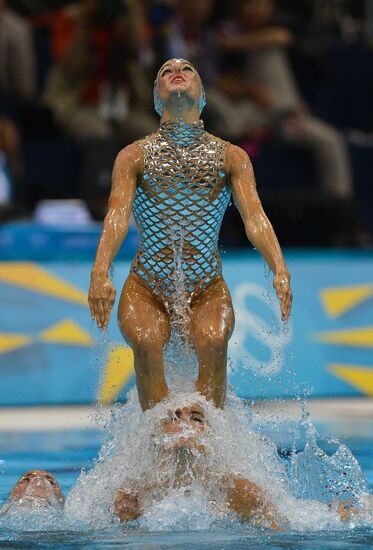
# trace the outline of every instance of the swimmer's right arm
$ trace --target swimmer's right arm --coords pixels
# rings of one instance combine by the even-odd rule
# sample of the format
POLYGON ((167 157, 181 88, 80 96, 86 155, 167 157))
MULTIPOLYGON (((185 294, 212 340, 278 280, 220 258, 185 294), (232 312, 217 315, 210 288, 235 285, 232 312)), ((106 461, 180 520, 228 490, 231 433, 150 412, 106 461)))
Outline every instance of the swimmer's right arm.
POLYGON ((137 181, 143 169, 143 154, 141 148, 136 142, 124 148, 118 155, 114 163, 112 179, 112 187, 109 199, 108 210, 104 221, 102 233, 97 250, 96 257, 92 271, 88 299, 92 319, 95 319, 99 328, 106 328, 108 324, 111 310, 114 304, 116 291, 108 275, 109 269, 128 231, 128 223, 135 194, 137 181))

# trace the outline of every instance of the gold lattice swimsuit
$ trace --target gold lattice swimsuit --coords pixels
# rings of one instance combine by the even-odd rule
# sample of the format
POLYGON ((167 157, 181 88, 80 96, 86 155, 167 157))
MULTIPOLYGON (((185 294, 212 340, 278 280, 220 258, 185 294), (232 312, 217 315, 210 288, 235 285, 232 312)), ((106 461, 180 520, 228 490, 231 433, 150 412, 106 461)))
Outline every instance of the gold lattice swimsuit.
POLYGON ((175 301, 175 295, 183 294, 189 302, 195 292, 205 288, 221 271, 221 263, 218 247, 218 238, 223 216, 230 199, 231 191, 224 170, 225 156, 227 143, 205 132, 202 120, 192 124, 186 124, 182 122, 163 122, 159 130, 138 142, 144 153, 144 167, 143 176, 137 187, 133 210, 139 234, 140 245, 131 269, 147 283, 153 291, 167 306, 175 301))

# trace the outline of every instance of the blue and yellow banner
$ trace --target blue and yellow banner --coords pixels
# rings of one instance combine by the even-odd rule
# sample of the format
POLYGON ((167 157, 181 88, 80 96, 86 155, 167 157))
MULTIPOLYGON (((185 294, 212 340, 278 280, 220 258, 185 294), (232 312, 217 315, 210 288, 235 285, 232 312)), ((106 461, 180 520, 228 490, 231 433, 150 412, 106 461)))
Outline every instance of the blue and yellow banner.
MULTIPOLYGON (((321 252, 290 252, 285 255, 292 275, 294 303, 291 323, 285 325, 280 321, 278 303, 272 287, 272 275, 268 275, 260 258, 255 252, 236 255, 224 254, 224 275, 232 294, 237 323, 229 347, 229 379, 237 394, 248 399, 310 394, 314 396, 373 396, 373 253, 321 252)), ((87 263, 43 263, 0 261, 0 406, 48 404, 89 403, 98 400, 108 403, 116 399, 125 399, 127 389, 134 383, 132 350, 124 346, 113 312, 107 336, 103 336, 91 322, 86 298, 91 265, 87 263)), ((114 282, 119 294, 129 268, 129 262, 117 262, 114 271, 114 282)))

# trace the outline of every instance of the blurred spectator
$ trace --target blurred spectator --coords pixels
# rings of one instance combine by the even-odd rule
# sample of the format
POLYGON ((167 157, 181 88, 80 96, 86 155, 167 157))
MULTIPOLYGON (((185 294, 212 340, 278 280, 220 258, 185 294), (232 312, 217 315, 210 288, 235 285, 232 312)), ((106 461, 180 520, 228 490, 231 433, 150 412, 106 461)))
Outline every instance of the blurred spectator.
POLYGON ((161 27, 160 34, 159 47, 162 59, 159 60, 161 63, 170 58, 182 58, 187 59, 197 66, 200 74, 205 86, 208 86, 214 82, 216 78, 217 46, 217 34, 215 29, 209 24, 215 8, 215 0, 180 0, 176 3, 174 15, 161 27))
POLYGON ((34 53, 31 30, 27 22, 7 7, 5 0, 0 0, 0 93, 4 101, 27 100, 32 99, 36 90, 36 78, 34 53))
MULTIPOLYGON (((46 103, 52 110, 57 121, 63 129, 72 136, 79 139, 94 138, 109 138, 118 134, 128 141, 141 137, 155 128, 156 120, 148 107, 142 100, 143 89, 147 83, 142 55, 146 46, 146 21, 141 2, 133 0, 126 1, 126 11, 117 10, 110 25, 101 14, 106 4, 97 0, 83 0, 66 8, 57 14, 53 31, 53 42, 56 61, 48 77, 44 97, 46 103)), ((151 97, 150 86, 146 97, 151 97)))
POLYGON ((316 162, 321 187, 326 195, 344 198, 350 197, 353 193, 349 158, 343 138, 335 129, 310 114, 300 95, 286 55, 286 49, 292 42, 293 38, 290 32, 274 23, 275 7, 273 0, 241 0, 234 18, 223 25, 219 43, 225 52, 225 61, 223 73, 217 89, 207 97, 216 112, 216 127, 212 130, 233 137, 241 137, 250 132, 269 127, 279 139, 295 146, 301 146, 311 150, 316 162))
POLYGON ((14 123, 8 118, 4 116, 0 116, 0 211, 11 208, 16 190, 14 187, 20 180, 23 175, 23 166, 21 154, 20 139, 18 131, 14 123))

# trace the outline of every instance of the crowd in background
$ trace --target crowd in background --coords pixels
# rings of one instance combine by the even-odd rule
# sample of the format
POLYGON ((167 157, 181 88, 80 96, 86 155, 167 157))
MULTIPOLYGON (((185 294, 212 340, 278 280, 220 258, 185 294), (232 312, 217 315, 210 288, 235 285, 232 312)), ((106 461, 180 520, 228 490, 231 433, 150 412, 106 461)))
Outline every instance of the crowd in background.
MULTIPOLYGON (((242 146, 252 157, 260 191, 270 212, 280 226, 291 228, 303 223, 309 225, 324 217, 320 232, 328 232, 328 223, 341 228, 327 244, 371 244, 373 229, 373 102, 373 50, 372 8, 370 0, 277 0, 80 0, 68 3, 63 1, 0 0, 0 206, 2 218, 31 215, 37 201, 43 198, 84 197, 96 218, 104 216, 113 159, 121 147, 157 129, 159 122, 151 101, 154 77, 160 64, 170 57, 186 58, 196 66, 205 85, 207 102, 203 117, 207 130, 242 146)), ((226 244, 234 246, 241 244, 235 214, 230 213, 226 227, 226 244)))

